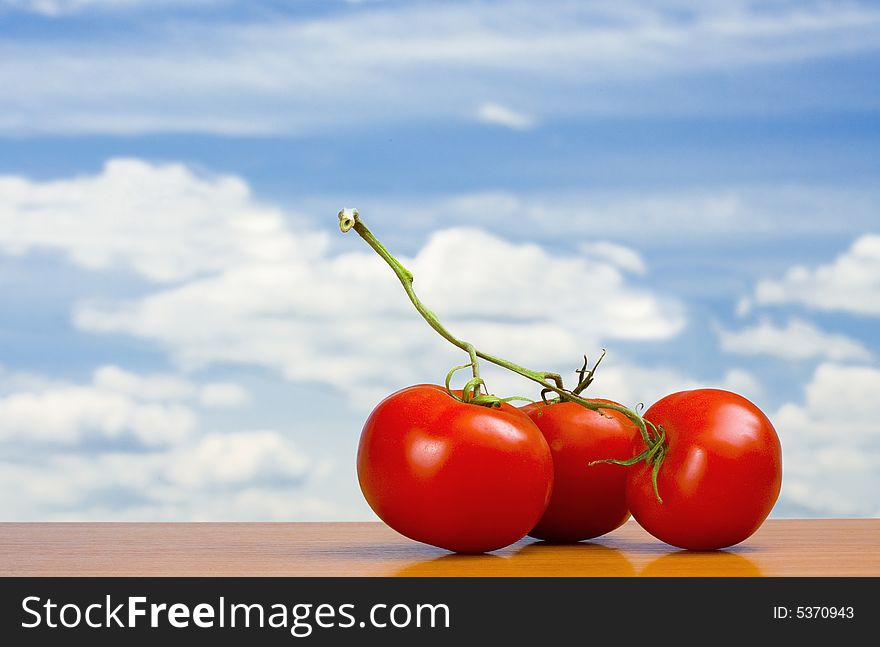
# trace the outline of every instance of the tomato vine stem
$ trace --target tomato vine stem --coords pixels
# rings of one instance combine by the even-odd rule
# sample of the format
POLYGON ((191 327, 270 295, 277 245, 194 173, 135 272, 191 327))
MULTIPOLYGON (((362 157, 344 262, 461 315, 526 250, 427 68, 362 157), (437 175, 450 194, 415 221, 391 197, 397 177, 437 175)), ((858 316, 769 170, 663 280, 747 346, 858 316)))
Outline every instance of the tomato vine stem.
POLYGON ((353 229, 384 259, 397 276, 410 300, 416 309, 431 327, 448 341, 470 355, 474 379, 480 379, 478 357, 519 374, 557 392, 564 390, 561 376, 554 373, 533 371, 509 361, 487 354, 476 349, 473 344, 459 339, 450 333, 441 323, 435 313, 425 306, 418 297, 413 288, 414 275, 392 255, 361 220, 356 209, 350 210, 343 209, 339 214, 340 228, 343 233, 353 229))
MULTIPOLYGON (((479 358, 511 371, 537 383, 545 390, 556 393, 562 401, 571 401, 593 411, 612 410, 623 414, 636 425, 647 449, 641 454, 626 461, 595 461, 627 465, 643 460, 654 466, 652 471, 655 494, 657 490, 656 478, 666 450, 665 434, 633 410, 621 405, 580 397, 580 388, 573 391, 565 389, 561 375, 551 372, 535 371, 479 350, 473 344, 457 338, 443 326, 436 314, 424 305, 416 294, 413 287, 414 275, 396 259, 368 228, 360 217, 358 210, 345 208, 338 212, 340 230, 345 233, 353 229, 392 269, 402 285, 411 303, 427 323, 448 342, 468 353, 472 370, 474 379, 469 382, 478 390, 483 383, 479 371, 479 358)), ((481 403, 476 398, 474 404, 481 403)))

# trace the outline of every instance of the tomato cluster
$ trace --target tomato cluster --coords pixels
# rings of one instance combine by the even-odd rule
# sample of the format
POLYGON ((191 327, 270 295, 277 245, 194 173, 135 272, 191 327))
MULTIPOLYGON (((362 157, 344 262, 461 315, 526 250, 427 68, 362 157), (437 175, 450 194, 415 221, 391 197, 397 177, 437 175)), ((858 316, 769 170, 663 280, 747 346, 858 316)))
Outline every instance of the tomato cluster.
MULTIPOLYGON (((742 542, 761 525, 776 501, 781 485, 781 447, 771 422, 753 403, 731 392, 714 389, 686 391, 664 397, 645 413, 644 420, 665 434, 664 456, 655 481, 653 465, 644 461, 625 467, 608 463, 608 459, 624 462, 647 449, 635 423, 616 409, 588 409, 572 401, 531 404, 519 409, 508 404, 489 407, 463 402, 442 386, 418 385, 401 390, 380 402, 365 424, 358 452, 358 476, 364 496, 376 514, 394 529, 410 538, 457 552, 477 553, 502 548, 526 535, 552 542, 574 542, 597 537, 616 529, 632 515, 650 534, 671 545, 694 550, 718 549, 742 542)), ((619 406, 607 400, 593 401, 619 406)))
POLYGON ((338 213, 341 231, 355 230, 394 271, 419 314, 446 340, 469 354, 473 377, 460 392, 446 387, 416 384, 383 399, 368 418, 361 435, 357 462, 359 482, 368 504, 387 525, 413 539, 457 552, 480 553, 507 546, 528 534, 544 541, 574 542, 597 537, 617 528, 631 516, 651 534, 668 544, 692 550, 720 549, 744 541, 764 522, 779 495, 781 484, 781 446, 771 422, 753 403, 734 393, 716 389, 699 389, 671 394, 658 401, 642 416, 613 401, 582 398, 580 393, 592 380, 594 370, 579 369, 580 384, 569 392, 558 374, 533 371, 482 352, 451 334, 415 295, 412 275, 376 238, 360 219, 357 210, 344 209, 338 213), (485 394, 477 360, 486 360, 540 384, 543 402, 516 408, 503 399, 485 394))

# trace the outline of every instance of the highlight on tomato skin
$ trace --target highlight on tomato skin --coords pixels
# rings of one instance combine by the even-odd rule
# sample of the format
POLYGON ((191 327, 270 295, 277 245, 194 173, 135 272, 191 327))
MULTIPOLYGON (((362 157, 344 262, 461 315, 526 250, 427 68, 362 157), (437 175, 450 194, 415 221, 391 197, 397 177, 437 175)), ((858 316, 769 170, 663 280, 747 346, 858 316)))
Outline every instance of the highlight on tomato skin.
MULTIPOLYGON (((629 519, 630 514, 626 498, 626 470, 616 465, 604 464, 589 466, 591 462, 608 458, 617 459, 629 458, 633 440, 639 434, 636 425, 623 414, 613 410, 593 411, 573 402, 530 403, 521 408, 535 423, 546 438, 553 458, 554 472, 554 483, 548 507, 535 527, 529 532, 529 536, 549 542, 564 543, 576 542, 595 538, 613 531, 629 519)), ((608 400, 599 400, 612 404, 618 404, 608 400)))
MULTIPOLYGON (((690 550, 713 550, 729 547, 744 541, 758 529, 770 513, 780 493, 782 478, 782 452, 779 438, 771 422, 759 408, 741 395, 718 389, 698 389, 670 394, 645 411, 644 418, 666 434, 667 449, 657 475, 657 488, 663 503, 657 500, 651 477, 652 467, 641 462, 628 468, 627 501, 634 518, 646 531, 665 543, 690 550)), ((634 440, 631 452, 635 455, 646 449, 642 439, 638 437, 634 440)))
POLYGON ((365 498, 376 514, 394 530, 412 539, 458 553, 482 553, 502 548, 524 537, 540 518, 549 502, 553 477, 552 457, 544 436, 527 416, 509 404, 490 407, 461 402, 442 386, 421 384, 402 389, 383 400, 371 413, 361 434, 357 460, 358 479, 365 498))

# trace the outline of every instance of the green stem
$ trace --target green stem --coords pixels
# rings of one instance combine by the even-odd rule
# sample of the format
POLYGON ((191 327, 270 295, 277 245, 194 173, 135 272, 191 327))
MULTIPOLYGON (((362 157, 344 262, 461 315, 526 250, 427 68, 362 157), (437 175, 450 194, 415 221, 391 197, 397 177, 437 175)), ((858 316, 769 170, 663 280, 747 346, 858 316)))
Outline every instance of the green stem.
POLYGON ((347 215, 344 210, 339 214, 340 228, 344 233, 353 228, 386 262, 397 276, 412 304, 430 326, 449 342, 468 353, 472 361, 474 378, 480 378, 477 358, 481 358, 494 364, 501 366, 539 383, 546 388, 557 390, 554 385, 561 387, 561 378, 558 374, 536 372, 508 361, 477 350, 473 344, 459 339, 450 333, 441 323, 436 315, 420 301, 413 288, 413 274, 397 260, 373 234, 360 218, 356 209, 347 215), (553 384, 546 381, 548 379, 554 380, 553 384))
POLYGON ((449 342, 468 353, 472 363, 474 378, 480 378, 477 357, 509 370, 535 382, 559 395, 561 400, 574 402, 592 411, 611 410, 621 413, 635 423, 647 447, 653 448, 660 439, 652 438, 642 417, 625 406, 583 398, 577 394, 565 389, 560 375, 555 373, 535 371, 526 368, 509 361, 478 350, 472 344, 459 339, 450 333, 440 322, 436 315, 420 301, 413 288, 413 274, 398 261, 373 234, 360 218, 357 209, 343 209, 338 213, 340 229, 344 234, 353 228, 386 262, 396 274, 412 304, 430 326, 449 342))

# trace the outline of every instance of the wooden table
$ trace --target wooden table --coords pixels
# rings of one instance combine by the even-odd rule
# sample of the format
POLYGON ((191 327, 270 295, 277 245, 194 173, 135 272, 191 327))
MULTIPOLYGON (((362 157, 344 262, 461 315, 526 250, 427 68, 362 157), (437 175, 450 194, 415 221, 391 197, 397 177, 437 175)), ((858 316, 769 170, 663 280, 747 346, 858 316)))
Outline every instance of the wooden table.
POLYGON ((696 553, 676 550, 653 539, 632 521, 594 542, 569 545, 547 545, 527 538, 491 555, 461 556, 410 541, 379 523, 0 523, 0 575, 7 576, 880 576, 880 519, 854 520, 769 520, 751 539, 727 551, 696 553))

